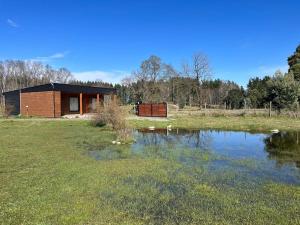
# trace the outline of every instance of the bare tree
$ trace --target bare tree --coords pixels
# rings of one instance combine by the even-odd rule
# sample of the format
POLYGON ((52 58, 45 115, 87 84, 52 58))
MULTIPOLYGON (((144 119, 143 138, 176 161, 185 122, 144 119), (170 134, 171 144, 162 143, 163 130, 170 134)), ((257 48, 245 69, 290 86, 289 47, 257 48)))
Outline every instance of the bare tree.
POLYGON ((74 78, 70 71, 65 68, 60 68, 59 70, 54 72, 52 76, 53 76, 51 81, 54 82, 67 83, 71 80, 74 79, 74 78))
POLYGON ((140 99, 144 101, 151 102, 159 101, 160 97, 160 90, 158 85, 157 85, 159 80, 162 79, 162 71, 163 65, 160 58, 156 56, 150 56, 150 57, 142 62, 139 70, 133 72, 132 75, 136 81, 135 91, 137 95, 140 99))
POLYGON ((193 71, 192 75, 195 80, 195 85, 194 83, 193 87, 197 95, 197 100, 199 107, 201 107, 203 103, 203 94, 204 96, 202 85, 203 81, 207 80, 211 78, 211 70, 207 56, 201 53, 195 53, 193 57, 193 63, 192 65, 193 71))
POLYGON ((52 66, 46 65, 41 64, 43 63, 32 61, 10 60, 0 61, 0 96, 3 92, 18 89, 26 87, 31 86, 53 82, 59 82, 66 83, 70 81, 74 76, 67 69, 63 68, 56 70, 51 67, 52 66))
MULTIPOLYGON (((164 95, 163 95, 165 100, 168 99, 169 92, 171 96, 171 100, 174 104, 176 102, 175 95, 176 86, 178 85, 178 80, 179 74, 174 68, 171 64, 164 64, 163 67, 163 78, 162 78, 164 82, 169 83, 168 88, 164 91, 164 95)), ((165 86, 167 85, 163 85, 161 86, 165 86)))
POLYGON ((207 56, 201 53, 195 53, 193 57, 193 75, 197 81, 201 84, 203 80, 206 80, 211 78, 211 70, 208 58, 207 57, 207 56))

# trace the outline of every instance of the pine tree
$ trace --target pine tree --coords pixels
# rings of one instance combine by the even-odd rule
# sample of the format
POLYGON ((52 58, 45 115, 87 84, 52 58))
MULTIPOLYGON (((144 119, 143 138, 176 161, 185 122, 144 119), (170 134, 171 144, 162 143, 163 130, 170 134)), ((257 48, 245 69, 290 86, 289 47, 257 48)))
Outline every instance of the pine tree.
POLYGON ((293 72, 295 80, 300 81, 300 45, 299 45, 296 50, 294 54, 288 58, 289 70, 289 72, 293 72))

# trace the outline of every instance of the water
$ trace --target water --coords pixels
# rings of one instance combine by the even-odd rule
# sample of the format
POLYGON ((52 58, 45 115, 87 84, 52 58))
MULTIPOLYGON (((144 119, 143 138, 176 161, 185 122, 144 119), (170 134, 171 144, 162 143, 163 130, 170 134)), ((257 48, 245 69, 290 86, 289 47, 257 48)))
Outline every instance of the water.
POLYGON ((300 184, 300 145, 298 132, 282 132, 275 134, 254 133, 230 131, 204 130, 188 130, 178 129, 172 130, 160 129, 152 131, 145 129, 134 131, 135 143, 129 146, 121 146, 111 145, 101 149, 90 148, 89 155, 97 160, 110 160, 132 158, 136 157, 143 158, 155 158, 167 160, 182 164, 187 167, 200 168, 204 169, 208 175, 214 175, 218 174, 220 179, 222 173, 235 173, 239 181, 244 179, 255 182, 268 181, 279 182, 289 184, 300 184))

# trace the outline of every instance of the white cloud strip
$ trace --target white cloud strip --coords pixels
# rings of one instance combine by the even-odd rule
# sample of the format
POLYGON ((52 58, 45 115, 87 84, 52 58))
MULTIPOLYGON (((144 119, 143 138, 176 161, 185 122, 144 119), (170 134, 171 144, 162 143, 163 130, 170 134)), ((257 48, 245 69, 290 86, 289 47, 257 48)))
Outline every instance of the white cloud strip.
POLYGON ((66 52, 60 52, 53 54, 49 56, 42 56, 36 57, 32 59, 29 60, 31 61, 47 62, 49 61, 57 59, 61 59, 65 57, 69 54, 69 51, 64 51, 66 52))
POLYGON ((6 21, 8 25, 14 28, 18 28, 20 26, 18 24, 11 19, 7 19, 7 21, 6 21))
POLYGON ((75 72, 72 72, 72 73, 77 80, 86 81, 95 81, 100 80, 104 82, 113 83, 111 84, 121 83, 121 80, 124 78, 129 76, 131 74, 125 71, 114 70, 112 71, 104 71, 96 70, 94 71, 75 72))

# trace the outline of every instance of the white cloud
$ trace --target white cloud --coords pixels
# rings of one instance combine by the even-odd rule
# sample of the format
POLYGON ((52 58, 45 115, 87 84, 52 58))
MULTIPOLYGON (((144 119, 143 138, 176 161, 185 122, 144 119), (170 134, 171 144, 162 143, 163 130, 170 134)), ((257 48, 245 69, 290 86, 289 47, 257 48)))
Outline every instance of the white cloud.
POLYGON ((76 79, 84 81, 93 81, 100 80, 104 82, 113 83, 113 84, 120 83, 122 79, 130 75, 131 74, 125 71, 116 70, 110 71, 104 71, 96 70, 94 71, 90 71, 76 72, 72 72, 76 79))
POLYGON ((7 19, 7 21, 6 21, 8 25, 14 28, 18 28, 20 26, 18 24, 11 19, 7 19))
POLYGON ((42 56, 36 57, 32 59, 29 60, 31 61, 36 61, 43 62, 47 62, 52 60, 64 58, 65 56, 69 54, 69 51, 64 51, 66 52, 60 52, 53 54, 49 56, 42 56))

